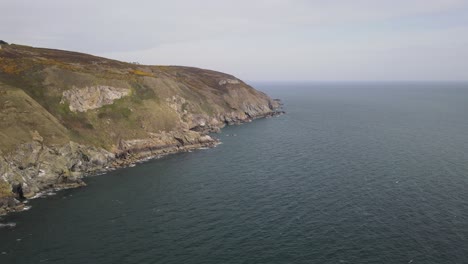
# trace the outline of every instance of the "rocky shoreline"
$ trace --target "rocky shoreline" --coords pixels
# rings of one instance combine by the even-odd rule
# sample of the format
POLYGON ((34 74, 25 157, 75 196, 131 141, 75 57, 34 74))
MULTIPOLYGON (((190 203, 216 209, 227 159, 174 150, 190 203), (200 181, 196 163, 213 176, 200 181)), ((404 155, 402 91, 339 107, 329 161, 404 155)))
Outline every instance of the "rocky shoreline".
POLYGON ((268 117, 281 114, 281 102, 257 90, 234 76, 220 72, 192 67, 174 66, 140 65, 69 51, 39 48, 20 45, 6 45, 0 51, 0 215, 25 209, 24 202, 47 190, 55 190, 84 186, 83 178, 117 168, 129 166, 143 160, 169 154, 214 146, 220 142, 209 134, 219 132, 223 126, 249 122, 257 118, 268 117))
MULTIPOLYGON (((9 155, 0 160, 0 175, 12 175, 21 177, 17 182, 23 182, 21 194, 13 190, 12 194, 0 196, 0 216, 15 212, 20 212, 30 208, 27 204, 28 200, 40 197, 45 193, 86 186, 82 178, 104 173, 109 171, 134 165, 141 162, 171 154, 190 151, 202 148, 213 148, 221 142, 207 134, 211 132, 220 132, 220 129, 226 125, 232 125, 246 123, 258 118, 268 118, 286 113, 279 108, 266 113, 238 118, 224 118, 223 121, 205 125, 202 132, 189 131, 158 134, 152 138, 127 141, 122 141, 117 152, 113 153, 90 146, 86 146, 71 142, 63 146, 44 146, 40 135, 36 135, 33 142, 21 145, 14 154, 9 155)), ((0 192, 8 193, 9 186, 0 186, 0 192)), ((11 177, 8 182, 15 182, 11 177)))

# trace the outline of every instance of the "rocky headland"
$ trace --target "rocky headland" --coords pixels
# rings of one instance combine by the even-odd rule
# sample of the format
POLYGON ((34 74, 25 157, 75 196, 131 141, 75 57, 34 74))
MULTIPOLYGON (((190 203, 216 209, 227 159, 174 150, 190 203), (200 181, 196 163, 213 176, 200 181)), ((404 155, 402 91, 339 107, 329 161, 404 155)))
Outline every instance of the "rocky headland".
POLYGON ((248 122, 256 118, 273 116, 281 113, 279 100, 274 100, 231 75, 197 68, 173 66, 147 66, 122 62, 80 53, 8 44, 3 41, 0 50, 0 215, 24 209, 23 200, 31 198, 46 190, 84 186, 83 177, 111 169, 129 165, 142 160, 168 154, 204 147, 213 147, 219 142, 208 133, 218 132, 223 126, 248 122))

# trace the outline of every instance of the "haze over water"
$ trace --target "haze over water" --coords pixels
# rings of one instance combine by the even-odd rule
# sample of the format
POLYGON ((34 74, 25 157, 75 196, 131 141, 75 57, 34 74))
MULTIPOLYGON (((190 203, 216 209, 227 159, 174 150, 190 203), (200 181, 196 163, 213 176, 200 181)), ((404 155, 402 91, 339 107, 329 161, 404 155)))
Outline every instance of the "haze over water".
POLYGON ((0 263, 275 263, 467 263, 468 257, 468 84, 460 83, 275 83, 260 83, 253 86, 285 102, 286 115, 225 128, 218 136, 224 143, 215 148, 179 154, 87 179, 88 187, 60 192, 55 196, 31 201, 32 210, 4 217, 0 223, 15 222, 17 227, 0 229, 0 263))

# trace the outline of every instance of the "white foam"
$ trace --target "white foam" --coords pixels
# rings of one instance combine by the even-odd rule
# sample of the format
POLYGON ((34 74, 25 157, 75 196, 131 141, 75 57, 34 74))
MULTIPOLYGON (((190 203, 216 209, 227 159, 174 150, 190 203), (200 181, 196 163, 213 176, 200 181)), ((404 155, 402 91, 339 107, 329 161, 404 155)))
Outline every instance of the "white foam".
POLYGON ((51 196, 56 195, 56 193, 51 191, 47 191, 43 192, 40 192, 35 195, 29 199, 35 199, 47 196, 51 196))
POLYGON ((8 227, 12 228, 16 226, 16 223, 3 223, 5 224, 1 223, 0 224, 0 228, 7 227, 8 227))
POLYGON ((29 199, 34 199, 39 198, 43 196, 43 193, 39 193, 41 192, 38 193, 29 199))

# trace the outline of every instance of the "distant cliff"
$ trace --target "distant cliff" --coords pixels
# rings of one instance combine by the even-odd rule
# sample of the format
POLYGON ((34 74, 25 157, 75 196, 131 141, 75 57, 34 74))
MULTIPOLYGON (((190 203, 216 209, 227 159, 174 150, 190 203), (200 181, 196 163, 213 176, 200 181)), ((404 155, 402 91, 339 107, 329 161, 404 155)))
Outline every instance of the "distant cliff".
POLYGON ((27 199, 46 189, 73 187, 83 185, 81 178, 87 174, 127 164, 145 158, 207 146, 213 146, 218 142, 209 136, 208 132, 215 132, 225 125, 246 122, 256 118, 274 115, 279 103, 231 75, 213 71, 187 67, 165 66, 142 66, 74 52, 5 44, 0 48, 0 214, 21 209, 22 204, 17 201, 23 194, 27 199))

